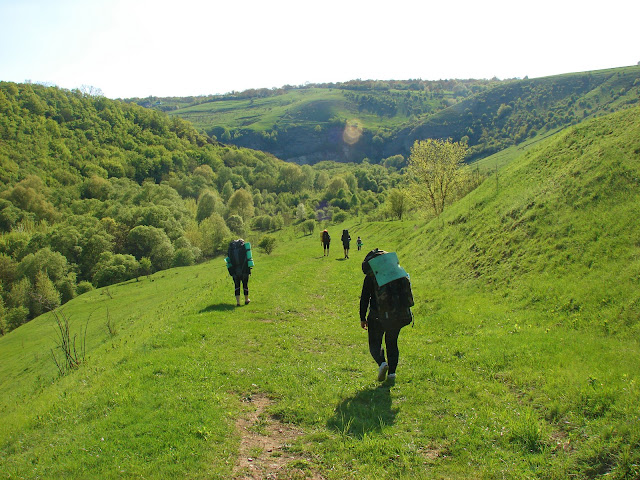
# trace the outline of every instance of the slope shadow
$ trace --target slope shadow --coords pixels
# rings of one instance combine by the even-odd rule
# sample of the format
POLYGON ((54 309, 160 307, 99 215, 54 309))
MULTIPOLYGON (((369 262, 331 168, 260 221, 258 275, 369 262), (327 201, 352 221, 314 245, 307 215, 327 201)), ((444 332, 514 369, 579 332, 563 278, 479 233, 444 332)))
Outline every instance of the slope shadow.
POLYGON ((384 384, 375 388, 370 388, 361 391, 352 397, 344 400, 336 407, 334 414, 327 422, 327 427, 340 433, 361 439, 367 434, 373 432, 380 432, 384 427, 393 425, 399 409, 392 408, 389 384, 384 384))
POLYGON ((234 304, 224 303, 220 303, 216 304, 213 304, 206 307, 199 311, 199 313, 205 313, 215 311, 228 311, 233 310, 237 308, 234 304))

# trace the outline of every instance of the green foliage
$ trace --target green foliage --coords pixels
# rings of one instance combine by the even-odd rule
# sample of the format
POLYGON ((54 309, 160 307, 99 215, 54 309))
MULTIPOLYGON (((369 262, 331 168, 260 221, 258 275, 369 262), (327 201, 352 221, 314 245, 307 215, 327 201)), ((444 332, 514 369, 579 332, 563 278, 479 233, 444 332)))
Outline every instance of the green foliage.
POLYGON ((311 219, 305 221, 301 224, 301 228, 305 235, 310 235, 314 232, 316 225, 316 221, 311 219))
POLYGON ((174 249, 166 233, 161 229, 153 226, 139 225, 130 230, 127 239, 129 250, 138 260, 145 257, 149 258, 155 270, 162 270, 170 267, 174 252, 174 249))
POLYGON ((264 235, 257 246, 268 255, 269 255, 274 251, 277 241, 276 237, 269 235, 264 235))

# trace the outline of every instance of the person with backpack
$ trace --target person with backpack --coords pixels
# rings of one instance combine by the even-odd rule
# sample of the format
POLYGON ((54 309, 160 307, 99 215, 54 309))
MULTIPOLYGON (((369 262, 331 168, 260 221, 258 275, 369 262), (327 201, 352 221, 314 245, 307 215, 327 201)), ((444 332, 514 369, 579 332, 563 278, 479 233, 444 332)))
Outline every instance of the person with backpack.
POLYGON ((414 303, 409 279, 406 273, 398 264, 396 254, 383 251, 376 248, 368 253, 362 264, 362 270, 365 275, 360 300, 360 315, 361 327, 368 331, 368 341, 370 354, 378 366, 377 380, 381 382, 386 378, 391 382, 395 382, 397 365, 399 360, 398 338, 401 329, 413 321, 413 317, 410 308, 414 303))
POLYGON ((360 236, 358 236, 357 241, 357 250, 360 251, 363 245, 363 244, 362 240, 360 236))
POLYGON ((327 230, 325 229, 321 234, 321 242, 323 246, 323 256, 328 256, 329 254, 330 241, 331 239, 329 234, 327 230))
POLYGON ((226 259, 228 271, 234 282, 236 302, 236 306, 240 306, 240 289, 242 285, 245 300, 244 304, 246 305, 250 303, 248 286, 249 276, 254 263, 253 262, 250 243, 241 239, 231 241, 228 248, 228 254, 226 259))
POLYGON ((343 244, 345 259, 349 259, 349 251, 351 238, 348 232, 348 230, 344 229, 342 235, 341 240, 343 244))

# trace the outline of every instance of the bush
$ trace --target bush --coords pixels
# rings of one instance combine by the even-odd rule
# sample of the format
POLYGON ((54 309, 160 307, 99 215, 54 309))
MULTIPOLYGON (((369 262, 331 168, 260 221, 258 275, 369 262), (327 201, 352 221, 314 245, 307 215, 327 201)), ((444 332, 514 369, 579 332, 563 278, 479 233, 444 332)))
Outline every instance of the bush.
POLYGON ((241 237, 245 236, 245 225, 243 220, 241 216, 235 214, 227 217, 226 223, 228 227, 232 233, 241 237))
POLYGON ((306 234, 311 234, 314 232, 316 224, 315 220, 307 220, 301 225, 302 231, 306 234))
POLYGON ((265 235, 261 240, 258 245, 260 249, 269 255, 272 253, 276 245, 276 238, 273 236, 269 235, 265 235))
POLYGON ((6 316, 6 327, 9 332, 23 324, 27 321, 29 315, 29 311, 27 307, 23 306, 18 307, 9 309, 6 316))
POLYGON ((172 263, 172 266, 175 267, 189 266, 195 264, 195 256, 193 250, 188 248, 180 248, 175 251, 172 263))
POLYGON ((94 288, 91 282, 85 281, 80 281, 76 287, 76 293, 77 295, 81 295, 88 292, 93 290, 94 288))
POLYGON ((341 211, 339 211, 333 215, 333 222, 336 223, 341 223, 345 221, 348 217, 348 216, 347 212, 341 211))

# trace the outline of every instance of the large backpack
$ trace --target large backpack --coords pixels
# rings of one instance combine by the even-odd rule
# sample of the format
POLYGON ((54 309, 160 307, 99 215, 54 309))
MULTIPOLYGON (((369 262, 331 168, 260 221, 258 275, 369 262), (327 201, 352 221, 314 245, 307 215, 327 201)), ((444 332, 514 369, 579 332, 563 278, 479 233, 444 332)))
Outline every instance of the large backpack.
POLYGON ((322 242, 327 244, 330 243, 330 236, 328 232, 329 231, 324 230, 321 234, 322 242))
POLYGON ((230 242, 228 249, 228 257, 229 261, 228 272, 233 277, 239 277, 250 271, 247 262, 247 253, 244 239, 238 239, 230 242))
POLYGON ((414 302, 409 276, 399 265, 396 254, 383 251, 376 248, 367 254, 362 264, 363 273, 373 276, 374 291, 379 319, 384 329, 401 328, 411 323, 413 319, 411 308, 414 302))

